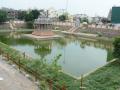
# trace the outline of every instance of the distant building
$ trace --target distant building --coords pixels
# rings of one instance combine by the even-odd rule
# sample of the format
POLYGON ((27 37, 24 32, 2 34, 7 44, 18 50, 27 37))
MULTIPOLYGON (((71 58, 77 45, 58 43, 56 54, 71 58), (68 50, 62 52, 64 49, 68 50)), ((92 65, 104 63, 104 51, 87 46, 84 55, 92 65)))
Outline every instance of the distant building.
POLYGON ((89 17, 85 14, 76 14, 72 17, 74 17, 74 19, 79 18, 80 19, 87 18, 89 17))
POLYGON ((0 9, 7 12, 7 18, 10 19, 17 19, 18 17, 19 11, 17 10, 7 8, 3 7, 0 9))
POLYGON ((120 7, 112 7, 112 9, 109 14, 109 19, 111 17, 111 23, 116 24, 120 24, 120 7), (110 15, 111 15, 112 16, 110 16, 110 15))
POLYGON ((96 16, 94 17, 92 17, 92 21, 90 22, 95 23, 97 24, 101 22, 102 17, 96 16))

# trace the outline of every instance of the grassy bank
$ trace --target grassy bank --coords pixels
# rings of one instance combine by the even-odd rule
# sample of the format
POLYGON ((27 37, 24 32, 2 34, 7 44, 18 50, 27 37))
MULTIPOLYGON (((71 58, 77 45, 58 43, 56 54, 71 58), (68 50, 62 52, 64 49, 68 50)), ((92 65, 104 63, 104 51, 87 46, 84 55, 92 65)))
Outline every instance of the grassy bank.
POLYGON ((71 77, 59 71, 60 70, 60 66, 57 65, 57 60, 59 59, 60 55, 54 58, 54 62, 53 60, 52 64, 48 64, 47 65, 46 60, 38 60, 40 59, 36 60, 31 58, 32 59, 26 58, 25 58, 23 54, 22 54, 18 51, 1 42, 0 43, 0 50, 1 54, 5 55, 7 57, 12 61, 17 64, 21 64, 19 65, 25 69, 25 71, 26 71, 34 76, 38 79, 39 79, 40 83, 40 88, 43 88, 40 90, 46 90, 45 88, 49 87, 45 84, 50 82, 54 88, 54 90, 62 90, 63 87, 64 89, 64 87, 68 89, 66 90, 79 90, 80 85, 79 81, 78 81, 71 77), (58 88, 59 88, 59 89, 55 89, 58 88))
POLYGON ((84 90, 119 90, 120 88, 120 77, 119 79, 120 75, 120 61, 118 60, 116 61, 111 63, 107 65, 96 71, 90 75, 85 78, 84 81, 84 87, 86 87, 86 89, 84 90))

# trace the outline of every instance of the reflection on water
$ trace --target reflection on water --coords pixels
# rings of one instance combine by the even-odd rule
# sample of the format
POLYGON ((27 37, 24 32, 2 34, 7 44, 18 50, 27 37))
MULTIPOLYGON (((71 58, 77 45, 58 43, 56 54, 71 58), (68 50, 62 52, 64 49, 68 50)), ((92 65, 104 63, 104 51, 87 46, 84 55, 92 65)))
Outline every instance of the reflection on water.
POLYGON ((72 37, 65 37, 61 39, 57 40, 40 41, 32 40, 25 38, 16 38, 5 36, 0 36, 0 41, 5 43, 13 47, 22 52, 26 52, 26 53, 34 58, 44 58, 50 63, 54 57, 60 54, 62 54, 62 56, 59 61, 58 63, 62 66, 63 71, 72 75, 73 76, 78 77, 82 74, 88 73, 89 72, 97 68, 98 67, 105 65, 107 61, 112 59, 112 44, 111 42, 91 40, 84 39, 72 37))

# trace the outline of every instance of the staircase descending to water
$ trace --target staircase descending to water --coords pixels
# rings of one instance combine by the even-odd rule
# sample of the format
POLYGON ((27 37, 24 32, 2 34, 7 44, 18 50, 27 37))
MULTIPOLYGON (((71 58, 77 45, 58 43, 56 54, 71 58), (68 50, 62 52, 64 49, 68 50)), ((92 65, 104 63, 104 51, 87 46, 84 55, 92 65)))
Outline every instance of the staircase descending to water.
POLYGON ((14 22, 12 21, 10 21, 9 24, 11 30, 16 30, 18 28, 15 28, 16 26, 14 22))
POLYGON ((73 27, 69 30, 68 31, 68 32, 72 32, 72 33, 76 31, 76 30, 80 28, 81 27, 73 27))

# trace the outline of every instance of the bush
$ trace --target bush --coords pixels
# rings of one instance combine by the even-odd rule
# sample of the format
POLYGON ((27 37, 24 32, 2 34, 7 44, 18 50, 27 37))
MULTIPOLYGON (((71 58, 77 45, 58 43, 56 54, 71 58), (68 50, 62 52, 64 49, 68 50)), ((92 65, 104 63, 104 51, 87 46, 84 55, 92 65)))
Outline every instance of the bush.
POLYGON ((18 13, 18 19, 20 20, 24 20, 27 13, 26 11, 22 11, 18 13))
POLYGON ((64 22, 64 21, 68 19, 68 16, 65 14, 59 16, 59 20, 64 22))
POLYGON ((27 28, 29 29, 33 29, 34 27, 33 26, 34 22, 33 21, 29 21, 25 23, 27 23, 27 28))
POLYGON ((102 37, 102 33, 100 32, 96 33, 98 34, 98 37, 102 37))
POLYGON ((40 14, 39 10, 35 9, 36 10, 33 10, 30 12, 33 16, 34 19, 37 19, 38 18, 40 14))
POLYGON ((120 60, 120 37, 118 37, 116 38, 115 39, 113 44, 114 48, 113 55, 115 58, 119 58, 120 60))
POLYGON ((26 22, 33 21, 34 21, 34 17, 33 14, 30 13, 25 15, 25 20, 26 22))

